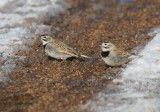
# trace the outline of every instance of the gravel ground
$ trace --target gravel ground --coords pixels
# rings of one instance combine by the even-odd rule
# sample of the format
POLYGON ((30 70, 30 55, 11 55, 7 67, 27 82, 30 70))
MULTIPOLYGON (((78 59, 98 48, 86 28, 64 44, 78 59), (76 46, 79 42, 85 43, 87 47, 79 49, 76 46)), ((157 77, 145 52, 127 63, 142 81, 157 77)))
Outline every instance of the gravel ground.
POLYGON ((27 112, 25 111, 33 112, 37 111, 42 112, 73 112, 78 111, 79 106, 87 101, 94 96, 98 92, 106 88, 109 83, 112 83, 112 79, 124 68, 122 67, 107 67, 100 58, 100 46, 101 42, 106 40, 114 43, 118 46, 130 52, 134 52, 136 54, 152 37, 147 36, 148 31, 152 28, 160 24, 160 0, 151 1, 153 0, 138 0, 130 3, 122 4, 119 3, 115 0, 105 1, 107 0, 67 0, 71 7, 65 12, 61 14, 56 17, 46 17, 46 21, 43 21, 43 24, 52 26, 52 32, 48 35, 53 35, 71 46, 79 52, 86 55, 90 56, 95 59, 91 61, 85 61, 76 59, 72 61, 67 60, 63 61, 49 60, 47 55, 44 52, 43 48, 39 47, 40 43, 41 43, 39 39, 27 45, 31 47, 30 51, 26 51, 20 50, 15 55, 25 56, 27 57, 23 62, 21 61, 15 60, 17 67, 16 71, 10 74, 9 75, 11 81, 4 83, 0 85, 0 111, 9 112, 27 112))

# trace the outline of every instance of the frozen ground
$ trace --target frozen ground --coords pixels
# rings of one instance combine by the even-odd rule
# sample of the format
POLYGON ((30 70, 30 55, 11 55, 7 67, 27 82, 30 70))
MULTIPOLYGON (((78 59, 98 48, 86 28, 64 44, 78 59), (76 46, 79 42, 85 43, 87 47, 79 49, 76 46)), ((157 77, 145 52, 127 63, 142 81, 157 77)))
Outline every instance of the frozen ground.
POLYGON ((48 17, 57 15, 59 13, 63 11, 68 7, 66 3, 62 0, 0 0, 0 47, 0 62, 3 61, 3 65, 1 62, 0 65, 0 82, 4 80, 5 79, 4 74, 5 74, 11 71, 15 68, 15 66, 12 60, 16 58, 20 58, 22 59, 25 57, 14 56, 13 51, 15 52, 17 49, 22 48, 27 49, 27 48, 24 44, 26 39, 27 41, 32 40, 42 33, 45 33, 50 32, 51 28, 48 26, 41 24, 42 19, 48 19, 43 17, 45 16, 48 17))
POLYGON ((153 40, 151 40, 139 54, 139 58, 137 58, 130 62, 129 64, 123 72, 119 74, 119 76, 117 79, 113 80, 115 83, 115 85, 109 85, 107 89, 107 90, 104 91, 100 93, 94 98, 82 107, 82 108, 92 112, 135 112, 136 109, 136 112, 160 112, 160 28, 156 28, 148 35, 154 36, 153 40))

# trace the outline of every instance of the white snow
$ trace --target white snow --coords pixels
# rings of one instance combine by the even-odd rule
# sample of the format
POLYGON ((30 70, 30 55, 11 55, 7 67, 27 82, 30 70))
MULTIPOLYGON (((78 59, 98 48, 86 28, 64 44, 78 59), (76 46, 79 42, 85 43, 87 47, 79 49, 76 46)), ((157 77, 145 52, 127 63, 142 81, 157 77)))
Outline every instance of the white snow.
POLYGON ((51 31, 51 27, 46 25, 41 24, 41 21, 46 21, 43 19, 47 19, 47 17, 55 16, 56 15, 61 12, 62 12, 68 8, 68 6, 66 2, 62 0, 0 0, 0 50, 0 60, 5 60, 4 64, 0 66, 0 82, 4 80, 5 79, 4 75, 13 70, 14 70, 15 66, 13 62, 13 59, 18 58, 22 58, 20 57, 15 57, 13 52, 17 51, 19 48, 28 50, 26 49, 28 48, 24 45, 24 41, 28 40, 32 40, 36 38, 38 35, 42 35, 40 33, 45 32, 45 34, 49 33, 51 31))
POLYGON ((114 85, 109 85, 105 91, 100 93, 87 103, 83 105, 81 109, 85 109, 92 112, 160 112, 160 28, 154 28, 151 33, 148 34, 155 37, 151 40, 139 54, 139 57, 136 58, 132 60, 126 68, 120 73, 118 78, 112 81, 116 84, 114 85))
POLYGON ((0 0, 0 7, 2 7, 8 3, 9 2, 14 0, 0 0))

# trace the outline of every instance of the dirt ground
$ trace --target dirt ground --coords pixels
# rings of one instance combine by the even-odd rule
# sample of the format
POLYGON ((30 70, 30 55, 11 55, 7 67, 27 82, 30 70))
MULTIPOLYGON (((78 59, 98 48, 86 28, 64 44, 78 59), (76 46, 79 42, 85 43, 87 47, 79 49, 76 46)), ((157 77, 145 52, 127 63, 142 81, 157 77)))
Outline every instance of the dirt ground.
POLYGON ((42 47, 38 47, 41 43, 39 38, 30 45, 31 49, 28 51, 19 50, 19 52, 14 54, 28 57, 23 61, 15 61, 17 68, 15 72, 9 74, 11 81, 5 83, 0 85, 0 112, 73 112, 80 111, 79 106, 85 103, 100 91, 107 88, 107 84, 112 83, 112 81, 123 68, 124 67, 107 67, 100 58, 100 46, 101 42, 106 40, 112 42, 121 48, 131 52, 138 53, 138 49, 145 45, 152 37, 147 36, 148 31, 152 28, 160 24, 160 0, 139 0, 125 4, 120 4, 115 0, 66 0, 72 6, 62 14, 55 17, 43 17, 47 19, 41 23, 52 26, 52 31, 49 35, 53 35, 72 47, 77 51, 83 54, 93 57, 93 60, 85 61, 76 59, 72 61, 67 60, 63 61, 49 60, 42 47))

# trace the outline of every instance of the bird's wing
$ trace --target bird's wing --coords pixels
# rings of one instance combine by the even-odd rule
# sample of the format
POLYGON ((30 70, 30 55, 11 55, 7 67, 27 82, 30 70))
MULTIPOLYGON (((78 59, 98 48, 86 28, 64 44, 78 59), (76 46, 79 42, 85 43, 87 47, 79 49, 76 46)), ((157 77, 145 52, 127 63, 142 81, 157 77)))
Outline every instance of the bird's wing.
POLYGON ((117 49, 115 50, 117 54, 118 55, 123 57, 127 57, 131 55, 127 52, 121 49, 117 49))
POLYGON ((54 45, 54 46, 57 50, 58 51, 64 53, 69 54, 73 56, 78 56, 78 53, 73 49, 62 42, 58 40, 55 40, 54 45))

